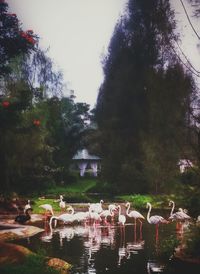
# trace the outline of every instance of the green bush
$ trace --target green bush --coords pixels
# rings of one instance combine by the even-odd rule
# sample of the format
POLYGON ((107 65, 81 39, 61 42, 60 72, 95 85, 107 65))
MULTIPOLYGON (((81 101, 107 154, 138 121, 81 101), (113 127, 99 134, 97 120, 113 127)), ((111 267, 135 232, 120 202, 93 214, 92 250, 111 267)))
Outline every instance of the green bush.
POLYGON ((191 256, 195 258, 197 257, 200 258, 200 228, 199 226, 195 226, 192 230, 192 232, 185 236, 186 238, 186 244, 185 253, 189 256, 191 256))
POLYGON ((199 185, 200 181, 200 175, 198 170, 194 169, 189 169, 189 170, 185 172, 180 175, 180 179, 181 183, 185 185, 189 185, 194 186, 199 185))
POLYGON ((169 238, 164 239, 160 242, 159 251, 159 257, 163 259, 164 260, 168 260, 174 255, 175 251, 175 250, 179 244, 180 242, 176 237, 176 235, 172 235, 168 237, 169 238))
POLYGON ((45 261, 45 257, 41 255, 28 255, 26 259, 23 264, 17 265, 5 265, 0 267, 0 273, 3 274, 46 274, 58 274, 59 272, 47 266, 45 261))

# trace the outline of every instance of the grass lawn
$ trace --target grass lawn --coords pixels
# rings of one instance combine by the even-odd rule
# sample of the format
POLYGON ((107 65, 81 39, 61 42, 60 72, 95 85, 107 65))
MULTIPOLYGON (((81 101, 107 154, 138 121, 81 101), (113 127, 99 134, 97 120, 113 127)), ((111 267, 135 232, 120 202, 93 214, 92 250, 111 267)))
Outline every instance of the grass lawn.
MULTIPOLYGON (((87 194, 98 185, 98 180, 91 178, 86 179, 81 179, 77 182, 66 186, 57 186, 50 188, 44 192, 45 200, 42 200, 37 197, 32 197, 31 202, 32 200, 32 205, 34 213, 42 213, 45 211, 38 205, 45 204, 51 204, 55 212, 60 212, 59 203, 59 195, 62 194, 65 198, 68 207, 72 203, 83 203, 94 202, 94 197, 88 196, 87 194)), ((176 201, 177 205, 182 203, 178 196, 172 195, 149 195, 133 194, 125 195, 120 195, 112 197, 110 202, 117 201, 124 203, 129 201, 131 204, 131 206, 137 209, 142 209, 146 208, 146 203, 149 202, 151 203, 153 208, 162 209, 169 209, 169 201, 172 200, 176 201)))
POLYGON ((31 200, 31 204, 34 213, 44 213, 44 209, 40 208, 39 206, 43 204, 48 204, 52 205, 53 209, 56 213, 61 211, 59 205, 59 195, 62 195, 66 198, 67 208, 71 202, 83 203, 91 202, 93 201, 89 198, 88 198, 86 193, 98 183, 95 179, 84 179, 82 180, 81 180, 76 183, 71 184, 67 186, 56 186, 49 189, 45 191, 44 195, 45 199, 41 199, 38 197, 33 197, 31 200))
POLYGON ((96 186, 97 182, 95 179, 82 179, 84 180, 79 180, 78 182, 65 186, 59 187, 57 186, 53 188, 48 189, 46 192, 47 195, 50 194, 58 195, 58 199, 60 194, 75 193, 84 193, 90 191, 88 190, 96 186))
POLYGON ((169 201, 172 200, 179 201, 180 197, 178 197, 174 195, 165 195, 167 194, 159 195, 145 195, 137 194, 134 194, 130 195, 121 195, 117 197, 121 200, 122 200, 131 202, 133 207, 140 208, 146 208, 146 203, 149 202, 151 203, 153 208, 162 209, 169 209, 169 201))

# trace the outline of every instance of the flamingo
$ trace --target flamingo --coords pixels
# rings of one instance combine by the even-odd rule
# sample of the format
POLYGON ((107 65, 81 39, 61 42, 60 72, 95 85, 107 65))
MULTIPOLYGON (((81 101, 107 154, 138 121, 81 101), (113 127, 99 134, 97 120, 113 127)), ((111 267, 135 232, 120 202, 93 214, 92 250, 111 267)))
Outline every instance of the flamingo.
POLYGON ((63 212, 66 206, 66 204, 64 200, 63 202, 63 197, 64 196, 60 195, 60 199, 59 206, 60 207, 62 212, 63 212))
POLYGON ((175 203, 175 202, 171 200, 170 202, 169 200, 169 205, 170 207, 172 204, 172 208, 170 213, 170 217, 168 219, 172 221, 182 221, 189 220, 191 217, 185 213, 183 209, 181 208, 180 207, 178 211, 174 213, 175 203))
POLYGON ((27 203, 24 208, 24 214, 27 209, 31 209, 30 200, 28 200, 27 203))
POLYGON ((90 216, 90 215, 89 211, 85 211, 87 212, 78 212, 74 213, 74 220, 78 222, 78 223, 81 222, 85 222, 90 216))
POLYGON ((117 210, 117 205, 115 204, 109 204, 108 207, 108 209, 113 211, 117 210))
POLYGON ((150 213, 152 208, 151 204, 148 202, 147 204, 147 208, 149 208, 147 216, 147 219, 148 223, 157 225, 161 223, 168 223, 168 221, 161 216, 159 215, 154 215, 150 217, 150 213))
POLYGON ((44 209, 45 211, 45 221, 47 217, 47 213, 50 212, 52 216, 53 215, 54 215, 53 209, 51 205, 49 204, 43 204, 38 207, 40 207, 44 209))
POLYGON ((93 225, 97 225, 96 224, 101 222, 102 219, 101 218, 98 212, 92 211, 90 207, 89 210, 89 216, 90 220, 93 220, 93 225))
POLYGON ((118 207, 119 211, 118 216, 118 222, 119 224, 124 226, 126 221, 126 216, 121 214, 121 207, 119 204, 118 207))
POLYGON ((99 203, 97 203, 89 204, 89 211, 92 212, 101 213, 103 211, 102 204, 105 202, 102 200, 101 199, 99 203))
POLYGON ((158 240, 158 228, 159 224, 166 223, 168 223, 168 221, 161 216, 159 215, 154 215, 150 217, 150 213, 152 208, 151 204, 148 201, 147 206, 147 208, 149 208, 147 215, 147 220, 149 224, 155 224, 156 226, 156 240, 158 240))
POLYGON ((142 222, 141 219, 145 220, 143 219, 145 219, 143 215, 137 211, 135 210, 133 210, 129 212, 130 206, 130 202, 127 202, 126 205, 127 209, 126 211, 126 215, 130 217, 130 218, 134 218, 135 222, 135 226, 136 224, 136 223, 137 218, 142 226, 142 222))
POLYGON ((56 226, 58 220, 64 222, 64 224, 71 223, 74 221, 74 211, 73 207, 72 208, 71 206, 67 209, 72 212, 70 213, 65 213, 58 216, 52 216, 50 220, 49 225, 51 226, 54 219, 56 221, 55 226, 56 226))
POLYGON ((107 210, 104 210, 100 213, 100 217, 103 217, 106 224, 108 223, 107 220, 107 219, 110 215, 111 218, 113 218, 114 214, 113 210, 114 212, 114 207, 111 206, 113 205, 109 205, 107 210))
POLYGON ((171 200, 170 202, 169 200, 169 206, 173 205, 172 206, 172 208, 170 214, 169 221, 174 221, 178 222, 176 224, 176 230, 179 231, 179 232, 181 235, 183 231, 183 227, 181 223, 182 222, 183 222, 190 219, 190 216, 186 214, 182 208, 178 208, 180 209, 174 213, 175 203, 175 202, 171 200))
POLYGON ((188 220, 192 218, 187 214, 188 212, 188 210, 186 209, 179 208, 178 211, 181 212, 182 216, 183 216, 184 220, 188 220))

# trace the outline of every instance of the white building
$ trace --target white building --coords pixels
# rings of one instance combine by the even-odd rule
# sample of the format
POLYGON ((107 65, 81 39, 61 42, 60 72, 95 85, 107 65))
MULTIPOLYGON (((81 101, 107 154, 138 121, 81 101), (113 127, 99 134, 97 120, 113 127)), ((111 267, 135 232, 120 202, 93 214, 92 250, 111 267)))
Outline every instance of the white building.
POLYGON ((92 173, 94 177, 97 177, 100 169, 100 164, 101 158, 95 155, 93 155, 89 154, 87 149, 83 149, 81 150, 80 150, 74 155, 72 159, 75 164, 75 166, 79 168, 80 176, 83 177, 84 177, 86 171, 88 170, 92 170, 92 173))

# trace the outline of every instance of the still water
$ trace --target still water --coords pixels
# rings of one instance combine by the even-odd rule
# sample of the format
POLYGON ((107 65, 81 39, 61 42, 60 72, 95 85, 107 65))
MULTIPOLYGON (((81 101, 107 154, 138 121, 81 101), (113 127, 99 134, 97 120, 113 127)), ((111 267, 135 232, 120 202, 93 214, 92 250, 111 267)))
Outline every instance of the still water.
POLYGON ((190 230, 190 226, 185 224, 177 228, 175 223, 160 225, 158 236, 156 233, 155 226, 149 224, 145 221, 142 228, 139 223, 135 226, 130 219, 123 228, 116 223, 103 225, 59 225, 55 228, 51 229, 47 223, 44 228, 44 232, 27 239, 18 240, 17 243, 21 244, 34 251, 45 250, 47 256, 56 257, 63 259, 73 265, 71 272, 73 274, 93 274, 97 273, 106 274, 134 274, 165 273, 169 274, 200 273, 200 266, 188 265, 189 264, 174 263, 170 258, 172 254, 170 248, 169 243, 173 243, 179 240, 179 249, 183 244, 184 234, 190 230))

